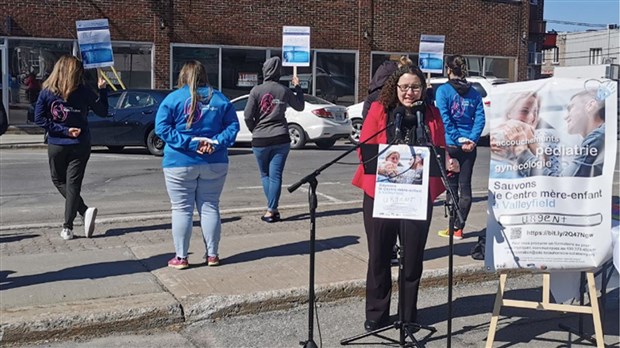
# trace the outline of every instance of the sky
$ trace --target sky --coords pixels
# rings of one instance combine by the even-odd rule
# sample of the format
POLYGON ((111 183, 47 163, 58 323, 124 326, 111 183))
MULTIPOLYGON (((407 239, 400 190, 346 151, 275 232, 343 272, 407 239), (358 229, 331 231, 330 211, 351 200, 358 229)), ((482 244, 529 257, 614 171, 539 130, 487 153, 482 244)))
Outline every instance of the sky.
MULTIPOLYGON (((544 20, 554 20, 594 24, 620 24, 620 0, 544 0, 544 20)), ((546 27, 547 31, 555 30, 558 32, 573 31, 585 31, 589 29, 606 29, 606 26, 602 28, 551 23, 547 22, 546 27)))

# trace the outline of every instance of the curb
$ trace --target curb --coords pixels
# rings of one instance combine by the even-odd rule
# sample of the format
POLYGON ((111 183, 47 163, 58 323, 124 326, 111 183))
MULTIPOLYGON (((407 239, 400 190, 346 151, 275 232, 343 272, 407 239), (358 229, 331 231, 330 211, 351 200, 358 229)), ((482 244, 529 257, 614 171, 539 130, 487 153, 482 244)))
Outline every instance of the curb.
MULTIPOLYGON (((64 340, 80 337, 81 339, 115 333, 128 332, 190 324, 195 322, 288 309, 302 306, 308 303, 308 288, 292 288, 243 295, 198 297, 192 296, 178 300, 168 292, 107 299, 82 301, 46 306, 20 308, 0 311, 1 322, 0 327, 0 342, 5 346, 24 344, 52 340, 64 340)), ((365 279, 349 281, 315 287, 316 302, 330 302, 348 298, 363 297, 365 293, 365 279)), ((465 266, 453 270, 453 283, 466 283, 496 280, 497 274, 490 272, 486 272, 483 267, 465 266)), ((421 289, 447 287, 448 269, 423 271, 421 289)), ((393 286, 397 289, 397 274, 393 271, 393 286)), ((527 274, 522 271, 513 271, 516 276, 527 274)))
POLYGON ((48 145, 41 143, 21 143, 17 144, 0 144, 0 150, 3 149, 24 149, 28 148, 35 149, 46 149, 48 145))
POLYGON ((177 301, 168 293, 162 293, 96 300, 71 302, 54 305, 18 308, 0 311, 1 322, 0 327, 0 340, 2 346, 29 343, 41 341, 66 339, 76 337, 90 337, 117 332, 123 332, 164 327, 183 322, 183 316, 182 309, 177 301))

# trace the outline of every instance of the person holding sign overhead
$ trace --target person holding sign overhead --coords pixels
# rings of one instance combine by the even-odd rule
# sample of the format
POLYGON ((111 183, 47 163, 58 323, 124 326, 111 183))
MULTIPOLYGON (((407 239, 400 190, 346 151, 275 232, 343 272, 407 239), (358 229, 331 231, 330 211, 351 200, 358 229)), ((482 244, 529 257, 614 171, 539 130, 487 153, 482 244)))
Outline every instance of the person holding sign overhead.
POLYGON ((282 174, 290 148, 290 138, 287 121, 285 115, 286 110, 289 105, 297 111, 304 111, 304 95, 299 83, 299 79, 296 75, 291 79, 295 92, 279 83, 282 64, 279 57, 273 57, 264 62, 262 70, 264 78, 263 84, 253 87, 250 93, 244 112, 245 123, 252 134, 252 148, 258 164, 262 185, 267 201, 267 211, 260 220, 270 223, 277 222, 281 219, 278 207, 282 183, 282 174))
POLYGON ((192 232, 194 206, 198 209, 205 248, 204 263, 210 266, 217 266, 220 262, 218 251, 221 232, 219 201, 228 170, 228 147, 232 146, 239 130, 239 124, 234 107, 222 93, 209 86, 206 69, 199 61, 192 60, 185 63, 179 74, 178 89, 169 94, 162 102, 156 114, 155 125, 156 134, 165 142, 164 155, 162 163, 166 187, 170 198, 172 213, 172 232, 176 255, 168 262, 168 266, 177 269, 189 268, 188 256, 190 239, 192 232))
POLYGON ((74 56, 64 55, 57 61, 49 77, 43 84, 43 89, 40 93, 36 102, 34 119, 36 124, 45 129, 48 135, 48 153, 51 176, 53 183, 65 199, 63 228, 60 235, 63 239, 68 240, 73 238, 73 222, 78 213, 84 218, 85 237, 91 237, 94 231, 97 208, 87 206, 81 196, 81 187, 91 149, 90 135, 87 116, 89 109, 93 110, 96 114, 102 117, 108 117, 108 102, 106 86, 106 81, 100 77, 98 81, 98 94, 85 85, 84 78, 84 69, 81 61, 74 56))
MULTIPOLYGON (((373 218, 373 212, 375 201, 376 173, 364 173, 364 164, 360 164, 352 181, 353 185, 364 190, 363 203, 364 226, 368 243, 368 264, 366 285, 365 330, 370 331, 389 325, 389 317, 392 281, 391 276, 391 265, 392 249, 398 234, 404 236, 400 243, 404 248, 404 284, 403 295, 405 312, 403 316, 404 322, 417 323, 417 294, 422 273, 423 255, 431 220, 433 202, 445 189, 439 178, 434 177, 430 178, 426 220, 373 218)), ((424 99, 426 91, 423 72, 414 66, 403 66, 393 73, 387 80, 377 101, 372 103, 362 128, 360 141, 369 144, 391 144, 397 142, 394 126, 396 110, 404 108, 406 114, 415 116, 414 106, 424 99)), ((424 123, 429 129, 432 143, 438 146, 445 146, 444 129, 438 110, 430 104, 422 104, 421 111, 424 117, 424 123)))

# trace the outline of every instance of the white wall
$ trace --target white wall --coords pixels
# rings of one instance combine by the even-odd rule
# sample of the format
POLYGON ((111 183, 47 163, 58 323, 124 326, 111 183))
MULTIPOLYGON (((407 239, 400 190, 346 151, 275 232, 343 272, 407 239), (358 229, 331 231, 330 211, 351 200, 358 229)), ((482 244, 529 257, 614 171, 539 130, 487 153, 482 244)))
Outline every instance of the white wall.
POLYGON ((611 63, 620 64, 620 29, 615 29, 611 30, 603 29, 603 30, 558 34, 557 41, 557 45, 560 50, 560 66, 575 66, 592 65, 590 58, 592 54, 591 49, 601 49, 599 64, 604 64, 606 58, 612 58, 611 63))

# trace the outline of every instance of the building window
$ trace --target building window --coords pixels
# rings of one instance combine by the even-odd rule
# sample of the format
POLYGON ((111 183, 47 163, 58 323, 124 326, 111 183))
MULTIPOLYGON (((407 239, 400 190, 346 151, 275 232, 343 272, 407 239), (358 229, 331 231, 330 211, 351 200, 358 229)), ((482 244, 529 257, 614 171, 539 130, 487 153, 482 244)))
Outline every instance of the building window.
POLYGON ((172 53, 171 88, 174 88, 178 83, 178 76, 183 65, 190 60, 196 60, 201 62, 205 67, 208 76, 209 84, 215 88, 220 90, 219 75, 219 63, 220 49, 211 47, 192 47, 172 46, 172 53))
POLYGON ((374 74, 378 68, 384 61, 388 61, 390 60, 398 62, 401 56, 405 55, 409 57, 415 66, 418 64, 418 54, 403 52, 400 53, 396 52, 380 52, 382 53, 376 52, 378 53, 372 53, 371 60, 371 79, 374 74))
POLYGON ((494 77, 499 78, 506 79, 510 81, 517 81, 516 74, 515 59, 511 58, 484 57, 484 76, 489 77, 494 77))
POLYGON ((262 73, 262 66, 266 59, 266 49, 222 48, 221 78, 221 91, 228 97, 232 99, 242 95, 248 94, 252 87, 262 82, 263 78, 262 73))
MULTIPOLYGON (((114 55, 114 67, 126 88, 152 88, 152 44, 128 43, 113 43, 112 44, 114 55)), ((112 83, 120 88, 120 84, 115 75, 105 67, 103 70, 112 83)))
POLYGON ((466 61, 468 73, 468 76, 481 76, 483 75, 484 67, 484 58, 482 57, 464 57, 466 61))
POLYGON ((9 93, 9 115, 11 124, 26 124, 34 121, 34 106, 40 87, 34 88, 30 88, 27 86, 40 86, 43 81, 48 77, 52 70, 55 63, 62 55, 71 54, 73 50, 74 42, 70 40, 38 40, 18 39, 18 40, 8 39, 8 77, 10 90, 9 93), (31 85, 31 81, 36 82, 31 85))
POLYGON ((589 64, 591 65, 595 65, 602 64, 602 48, 592 48, 590 49, 589 58, 589 64))
POLYGON ((343 105, 350 105, 355 103, 356 78, 357 74, 356 53, 350 53, 327 51, 316 51, 316 57, 315 78, 316 84, 315 95, 323 98, 331 102, 343 105))

